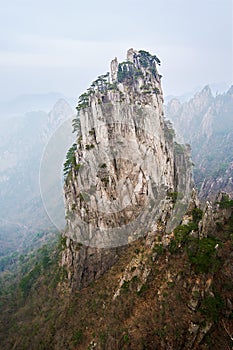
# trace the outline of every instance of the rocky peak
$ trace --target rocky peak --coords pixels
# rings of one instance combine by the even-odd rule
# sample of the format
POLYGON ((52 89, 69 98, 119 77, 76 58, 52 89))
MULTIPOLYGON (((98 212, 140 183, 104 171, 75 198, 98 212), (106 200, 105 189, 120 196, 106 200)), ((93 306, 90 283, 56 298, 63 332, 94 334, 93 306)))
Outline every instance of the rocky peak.
MULTIPOLYGON (((138 51, 131 48, 127 53, 127 61, 119 63, 116 57, 111 63, 111 83, 118 84, 118 88, 123 94, 130 91, 137 94, 139 98, 152 94, 158 94, 162 95, 162 92, 160 84, 160 80, 161 76, 157 73, 157 64, 161 64, 157 56, 150 55, 148 52, 142 50, 138 51)), ((142 99, 143 104, 146 99, 142 99)), ((98 78, 102 78, 105 76, 101 76, 98 78)))
POLYGON ((127 244, 153 230, 159 220, 165 221, 169 230, 178 222, 172 222, 172 217, 181 218, 180 206, 175 207, 169 193, 182 193, 183 209, 187 203, 189 197, 191 185, 191 176, 188 152, 185 147, 174 143, 173 138, 173 131, 170 126, 165 123, 163 116, 163 100, 161 84, 161 77, 156 69, 160 62, 156 56, 142 50, 138 51, 130 49, 127 54, 127 61, 119 63, 116 58, 111 62, 111 75, 107 73, 98 77, 91 85, 87 92, 80 96, 77 108, 79 118, 74 120, 74 124, 79 122, 79 129, 76 143, 69 152, 66 165, 67 173, 65 185, 65 191, 67 226, 67 248, 63 255, 63 265, 69 266, 71 283, 79 287, 84 285, 100 275, 115 261, 119 247, 127 244))
POLYGON ((167 118, 171 120, 174 124, 175 130, 176 130, 177 138, 179 141, 191 143, 191 139, 194 137, 194 133, 196 133, 196 129, 202 122, 203 117, 205 116, 205 121, 203 124, 203 128, 199 130, 199 134, 205 135, 207 130, 207 134, 211 133, 212 127, 211 111, 210 108, 214 100, 210 87, 207 85, 199 92, 194 95, 189 101, 182 104, 178 99, 172 99, 166 107, 166 114, 167 118), (207 128, 210 127, 210 129, 207 128))
POLYGON ((75 113, 67 102, 62 98, 60 98, 55 104, 49 114, 47 114, 47 118, 46 123, 43 128, 40 137, 42 141, 43 142, 47 143, 51 136, 59 126, 66 121, 70 119, 74 116, 75 113))
POLYGON ((69 104, 65 100, 61 98, 56 102, 51 111, 49 114, 49 122, 53 124, 53 123, 60 124, 60 122, 73 116, 74 113, 72 109, 69 104))
POLYGON ((201 92, 196 94, 197 96, 202 97, 211 98, 213 97, 211 89, 209 85, 206 85, 201 91, 201 92))
POLYGON ((184 104, 188 107, 192 104, 192 108, 195 109, 196 113, 205 113, 214 99, 210 88, 207 84, 200 92, 199 92, 194 95, 194 97, 188 102, 184 104))

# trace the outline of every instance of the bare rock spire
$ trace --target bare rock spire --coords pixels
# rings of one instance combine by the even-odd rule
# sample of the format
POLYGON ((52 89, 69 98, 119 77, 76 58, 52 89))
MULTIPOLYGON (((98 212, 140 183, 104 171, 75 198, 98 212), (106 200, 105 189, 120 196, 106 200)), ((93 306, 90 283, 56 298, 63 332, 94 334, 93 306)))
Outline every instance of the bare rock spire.
POLYGON ((136 53, 137 55, 138 52, 132 48, 130 48, 127 52, 127 61, 129 61, 133 63, 134 59, 134 54, 136 53))
POLYGON ((117 81, 117 77, 118 67, 119 64, 117 58, 115 57, 116 58, 111 61, 111 67, 110 65, 111 71, 111 76, 112 82, 113 82, 117 81))

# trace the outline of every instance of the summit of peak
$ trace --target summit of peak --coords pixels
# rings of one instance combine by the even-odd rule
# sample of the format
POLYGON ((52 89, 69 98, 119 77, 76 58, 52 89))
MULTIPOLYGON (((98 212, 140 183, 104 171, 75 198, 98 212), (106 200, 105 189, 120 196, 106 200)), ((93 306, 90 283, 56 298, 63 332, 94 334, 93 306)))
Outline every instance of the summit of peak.
POLYGON ((204 95, 209 97, 213 97, 211 89, 209 85, 206 85, 201 91, 199 94, 200 95, 204 95))

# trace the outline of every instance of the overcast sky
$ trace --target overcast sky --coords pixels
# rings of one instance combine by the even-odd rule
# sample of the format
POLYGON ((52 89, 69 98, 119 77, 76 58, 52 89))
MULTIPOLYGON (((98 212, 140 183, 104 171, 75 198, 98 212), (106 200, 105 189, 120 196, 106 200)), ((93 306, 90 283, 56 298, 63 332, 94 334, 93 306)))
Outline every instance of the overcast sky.
POLYGON ((0 0, 0 91, 1 99, 9 98, 22 94, 60 92, 69 96, 76 97, 88 87, 89 83, 99 75, 109 70, 110 60, 116 56, 123 61, 128 48, 145 49, 158 56, 162 62, 160 71, 163 76, 163 87, 165 95, 172 94, 178 95, 191 90, 196 87, 215 82, 226 82, 229 86, 232 82, 232 0, 120 0, 116 1, 106 0, 55 0, 0 0))

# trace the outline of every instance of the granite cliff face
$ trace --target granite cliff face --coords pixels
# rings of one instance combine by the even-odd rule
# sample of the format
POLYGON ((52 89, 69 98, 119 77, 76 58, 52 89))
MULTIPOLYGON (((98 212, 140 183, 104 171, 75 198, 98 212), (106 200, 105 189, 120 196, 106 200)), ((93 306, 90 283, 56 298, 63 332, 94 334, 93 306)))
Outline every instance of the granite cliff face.
POLYGON ((189 101, 182 104, 176 99, 171 100, 166 107, 166 117, 171 120, 174 124, 178 140, 182 140, 191 144, 192 152, 192 158, 195 164, 194 173, 194 179, 196 184, 200 191, 199 194, 201 200, 211 199, 212 201, 221 190, 233 195, 233 172, 232 168, 233 160, 232 156, 233 140, 233 86, 225 93, 214 97, 210 89, 207 85, 201 92, 197 94, 189 101))
POLYGON ((101 76, 93 82, 87 92, 79 96, 78 115, 73 124, 77 134, 77 141, 68 152, 65 167, 66 174, 65 191, 67 227, 66 236, 66 248, 63 254, 62 265, 67 266, 71 285, 79 288, 87 284, 108 269, 116 260, 121 247, 150 232, 156 231, 158 220, 166 225, 167 231, 171 231, 180 221, 190 199, 191 179, 191 171, 189 157, 189 149, 174 142, 173 131, 163 118, 163 95, 161 85, 161 77, 156 69, 160 62, 158 58, 144 51, 137 51, 130 49, 127 54, 127 61, 120 63, 115 58, 111 63, 111 72, 101 76))

